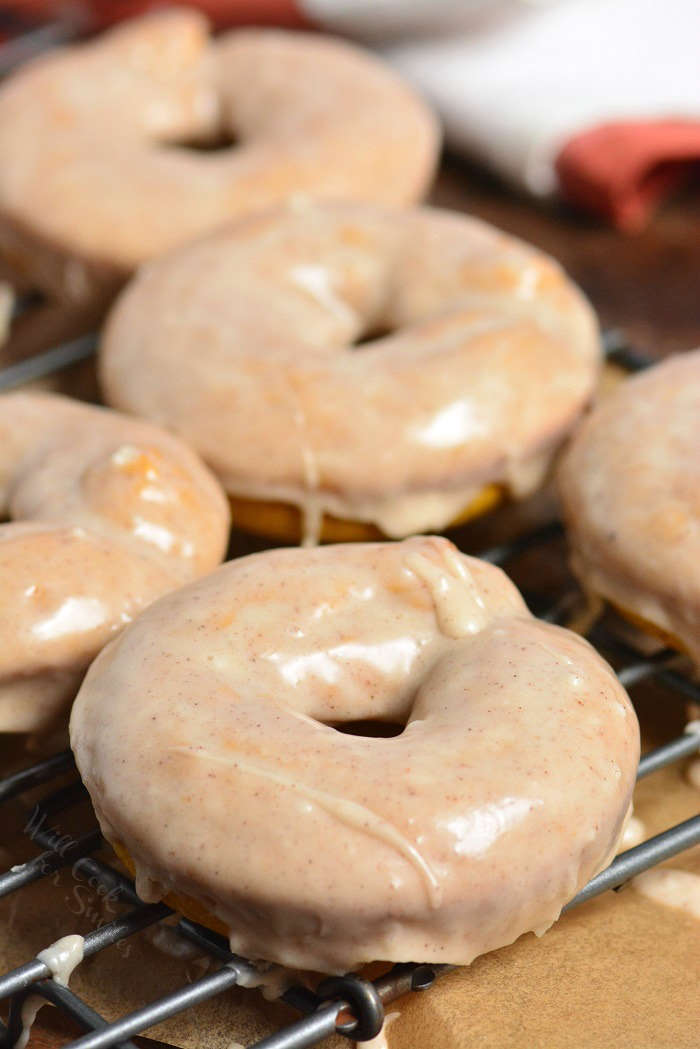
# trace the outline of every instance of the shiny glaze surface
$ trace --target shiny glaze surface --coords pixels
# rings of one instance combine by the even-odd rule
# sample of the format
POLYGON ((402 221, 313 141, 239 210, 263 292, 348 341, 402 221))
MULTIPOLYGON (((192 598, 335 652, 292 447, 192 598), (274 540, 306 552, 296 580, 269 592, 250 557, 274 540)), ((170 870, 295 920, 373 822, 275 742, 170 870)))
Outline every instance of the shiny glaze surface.
POLYGON ((271 30, 239 30, 210 40, 206 20, 199 12, 184 9, 153 14, 124 24, 88 43, 52 51, 18 72, 0 89, 0 249, 16 269, 48 291, 70 300, 85 298, 94 283, 114 281, 143 261, 230 219, 277 203, 300 191, 322 196, 407 203, 422 197, 433 174, 439 148, 439 127, 425 104, 387 66, 353 45, 315 35, 271 30), (207 151, 186 147, 230 138, 235 140, 231 147, 207 151))
POLYGON ((44 727, 72 697, 89 662, 109 638, 152 599, 214 567, 223 558, 228 534, 228 507, 219 486, 193 453, 178 440, 149 424, 103 409, 45 394, 8 394, 0 397, 0 517, 12 520, 0 526, 0 635, 4 639, 0 659, 0 731, 24 731, 44 727))
POLYGON ((617 608, 658 629, 681 647, 700 665, 700 349, 668 360, 627 381, 615 393, 601 403, 580 428, 564 460, 559 476, 561 497, 572 551, 572 567, 586 589, 613 602, 617 608))
POLYGON ((374 522, 389 536, 445 527, 488 484, 502 485, 518 497, 539 485, 554 451, 592 394, 599 368, 598 332, 590 307, 552 259, 478 221, 435 208, 395 211, 367 205, 323 205, 298 200, 295 205, 242 222, 148 265, 125 291, 110 316, 101 348, 100 375, 109 403, 168 425, 200 452, 233 495, 293 503, 303 508, 311 534, 323 511, 341 518, 374 522))
POLYGON ((579 636, 535 620, 501 570, 463 555, 444 538, 418 538, 395 543, 270 551, 235 561, 153 605, 100 654, 88 673, 71 713, 71 745, 106 836, 127 852, 136 868, 139 893, 150 900, 172 890, 196 899, 230 929, 231 947, 247 956, 313 970, 342 971, 372 959, 466 963, 530 930, 543 931, 556 919, 562 906, 614 854, 630 802, 639 750, 637 721, 627 698, 607 664, 579 636), (359 738, 333 726, 360 718, 406 724, 393 738, 359 738))

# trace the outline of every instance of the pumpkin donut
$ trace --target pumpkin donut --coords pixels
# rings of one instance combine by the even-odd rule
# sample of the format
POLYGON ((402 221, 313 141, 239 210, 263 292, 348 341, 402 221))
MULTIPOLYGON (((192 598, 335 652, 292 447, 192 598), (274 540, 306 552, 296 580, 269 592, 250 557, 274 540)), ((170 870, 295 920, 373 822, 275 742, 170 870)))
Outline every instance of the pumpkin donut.
POLYGON ((624 690, 606 663, 577 635, 534 619, 505 575, 495 566, 464 556, 445 538, 414 538, 401 542, 268 551, 236 560, 152 605, 92 663, 72 710, 70 739, 104 833, 135 870, 137 890, 145 900, 173 899, 189 913, 227 930, 233 950, 242 955, 320 971, 343 972, 369 960, 469 963, 474 957, 555 922, 562 907, 613 856, 630 805, 639 751, 638 724, 624 690), (388 739, 342 732, 359 719, 397 723, 403 731, 388 739))
POLYGON ((405 204, 422 197, 432 177, 439 148, 439 128, 427 107, 387 66, 355 46, 318 35, 255 29, 235 31, 210 40, 205 17, 192 10, 178 9, 130 21, 94 40, 48 53, 14 74, 0 90, 0 256, 20 280, 71 303, 110 294, 138 264, 230 219, 283 201, 298 192, 405 204), (224 149, 201 151, 224 140, 224 149))
POLYGON ((297 202, 294 206, 252 217, 145 266, 123 293, 107 321, 98 365, 107 402, 165 425, 187 440, 215 470, 233 501, 235 524, 287 538, 301 518, 307 541, 336 526, 329 539, 363 538, 362 523, 392 538, 442 527, 488 508, 504 495, 527 496, 541 483, 556 450, 589 399, 596 384, 600 358, 598 330, 588 303, 555 263, 541 253, 475 219, 436 209, 391 210, 368 205, 297 202))
POLYGON ((685 651, 700 666, 700 349, 669 359, 626 381, 583 422, 562 462, 558 480, 571 551, 572 568, 586 590, 609 601, 624 617, 673 646, 685 651))
POLYGON ((228 533, 228 509, 222 491, 194 454, 178 440, 149 424, 50 394, 11 394, 0 396, 0 516, 13 520, 0 526, 0 634, 3 640, 0 662, 0 731, 34 731, 48 727, 72 700, 87 666, 104 644, 151 600, 214 567, 224 555, 228 533))

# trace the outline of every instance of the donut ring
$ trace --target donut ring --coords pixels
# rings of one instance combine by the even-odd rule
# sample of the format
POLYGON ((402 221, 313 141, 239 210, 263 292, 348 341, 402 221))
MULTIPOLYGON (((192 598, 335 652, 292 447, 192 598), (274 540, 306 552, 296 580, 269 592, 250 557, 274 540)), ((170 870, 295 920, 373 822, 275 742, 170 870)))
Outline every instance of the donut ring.
POLYGON ((112 292, 138 264, 230 219, 283 201, 298 192, 401 203, 421 198, 433 176, 439 147, 439 129, 427 106, 381 62, 350 44, 309 34, 257 29, 227 33, 210 42, 205 17, 184 9, 149 15, 109 31, 95 41, 53 51, 14 74, 0 92, 0 253, 20 277, 55 296, 73 301, 112 292), (209 153, 178 147, 176 143, 210 142, 230 134, 240 141, 231 148, 209 153))
POLYGON ((97 657, 86 677, 71 713, 71 743, 104 833, 136 870, 138 894, 149 901, 174 892, 183 906, 207 913, 228 930, 233 951, 296 967, 340 972, 370 960, 464 962, 556 920, 563 904, 611 858, 630 804, 639 750, 637 721, 625 693, 607 664, 579 636, 533 619, 515 588, 498 568, 462 555, 444 538, 417 538, 397 543, 277 550, 242 558, 155 603, 97 657), (397 722, 407 727, 395 738, 359 738, 331 727, 358 719, 397 722))
MULTIPOLYGON (((373 525, 392 538, 442 528, 466 511, 486 508, 504 492, 526 496, 541 483, 555 450, 593 393, 601 360, 597 328, 590 306, 551 259, 476 220, 437 209, 393 211, 367 205, 306 203, 246 220, 148 265, 127 287, 107 320, 98 367, 107 402, 170 427, 201 453, 234 499, 291 505, 302 511, 306 539, 318 539, 323 515, 373 525), (355 348, 356 340, 388 330, 390 334, 355 348)), ((254 513, 243 522, 255 528, 254 513)))
POLYGON ((663 362, 625 382, 584 421, 563 461, 559 474, 560 495, 571 549, 572 568, 586 590, 609 601, 623 616, 688 654, 700 666, 700 349, 663 362))
POLYGON ((76 692, 85 669, 102 646, 148 602, 219 564, 226 547, 228 528, 227 502, 215 481, 191 451, 173 437, 146 423, 121 417, 117 413, 46 394, 11 394, 0 397, 0 519, 10 516, 12 523, 0 524, 0 575, 4 592, 0 607, 0 731, 32 731, 45 728, 62 713, 76 692))

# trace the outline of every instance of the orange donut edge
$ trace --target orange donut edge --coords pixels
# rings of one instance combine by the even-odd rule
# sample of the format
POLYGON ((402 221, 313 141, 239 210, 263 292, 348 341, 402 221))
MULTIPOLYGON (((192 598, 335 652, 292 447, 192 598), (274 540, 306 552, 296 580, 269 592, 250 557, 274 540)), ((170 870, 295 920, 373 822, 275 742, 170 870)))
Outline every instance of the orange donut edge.
MULTIPOLYGON (((248 499, 229 495, 233 526, 241 531, 285 541, 298 543, 302 537, 302 513, 298 507, 288 503, 248 499)), ((366 522, 339 518, 329 514, 323 514, 320 541, 329 543, 377 541, 388 538, 377 526, 366 522)), ((486 513, 504 500, 504 492, 501 486, 488 483, 482 489, 446 527, 455 527, 486 513)))
MULTIPOLYGON (((228 938, 228 929, 217 917, 212 914, 197 900, 187 895, 171 892, 164 897, 164 902, 175 911, 187 918, 203 926, 228 938)), ((126 847, 121 842, 111 842, 113 850, 133 879, 135 875, 135 865, 126 847)))
MULTIPOLYGON (((200 925, 229 939, 229 929, 201 903, 192 897, 177 893, 168 893, 162 900, 180 915, 200 925)), ((135 876, 135 866, 127 849, 123 844, 116 842, 111 844, 115 853, 132 878, 135 876)), ((362 964, 358 971, 365 979, 372 979, 385 971, 385 964, 379 961, 362 964)))
POLYGON ((689 656, 686 646, 679 638, 645 618, 606 598, 612 609, 622 618, 643 633, 656 639, 666 646, 689 656))

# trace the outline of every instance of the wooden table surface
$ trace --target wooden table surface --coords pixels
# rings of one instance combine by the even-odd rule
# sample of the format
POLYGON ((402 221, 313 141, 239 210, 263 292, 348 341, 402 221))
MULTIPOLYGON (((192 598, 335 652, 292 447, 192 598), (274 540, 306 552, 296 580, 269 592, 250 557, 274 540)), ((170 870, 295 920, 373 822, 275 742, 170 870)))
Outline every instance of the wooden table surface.
MULTIPOLYGON (((562 206, 547 208, 508 193, 497 181, 457 160, 446 160, 431 198, 433 203, 474 214, 537 245, 558 258, 591 299, 600 316, 603 327, 621 329, 633 344, 656 357, 700 346, 700 194, 686 196, 666 206, 643 234, 621 235, 562 206)), ((54 1049, 76 1035, 74 1028, 51 1009, 44 1009, 32 1032, 31 1045, 39 1049, 54 1049)))

